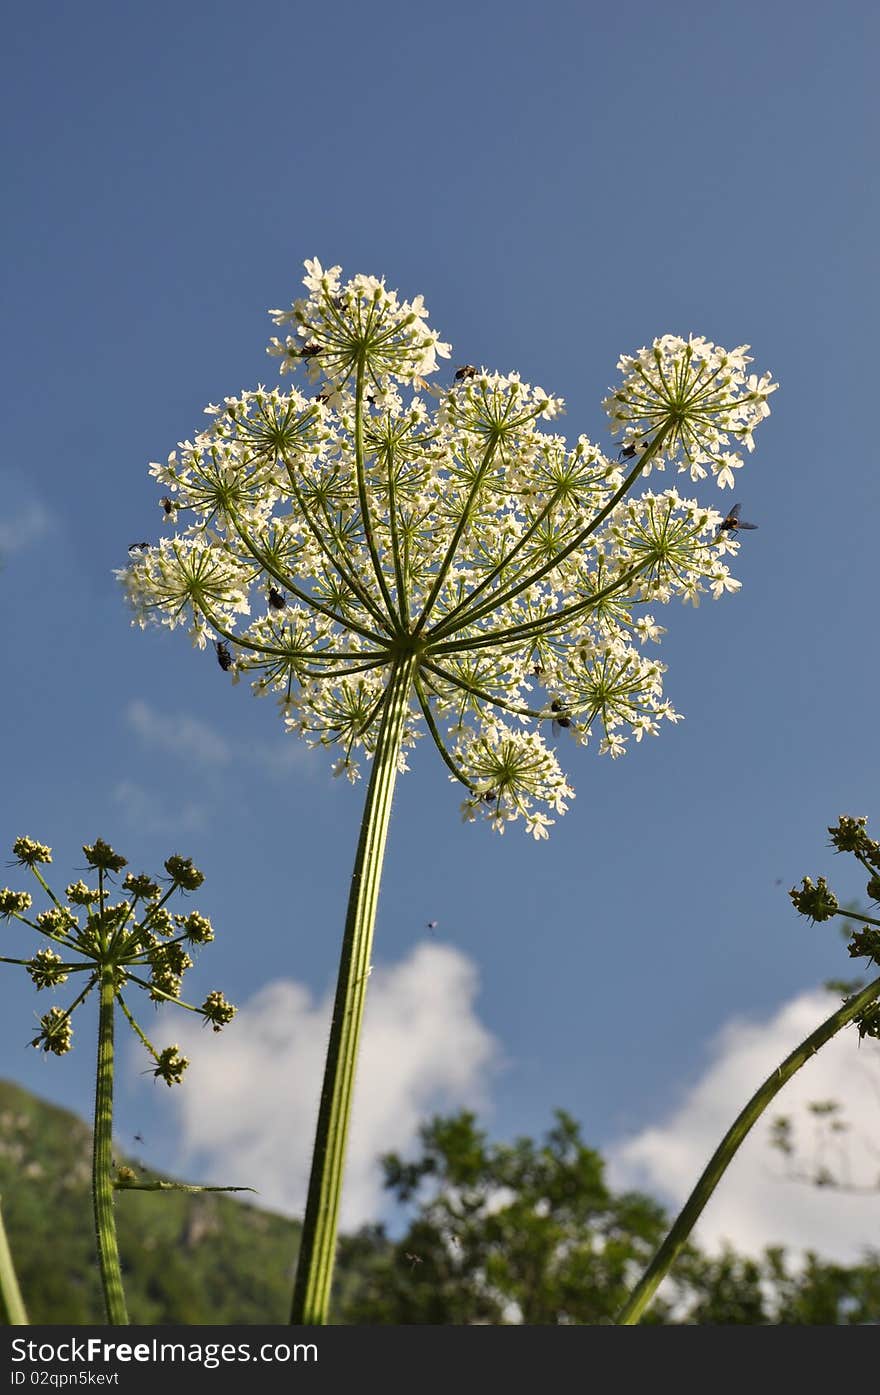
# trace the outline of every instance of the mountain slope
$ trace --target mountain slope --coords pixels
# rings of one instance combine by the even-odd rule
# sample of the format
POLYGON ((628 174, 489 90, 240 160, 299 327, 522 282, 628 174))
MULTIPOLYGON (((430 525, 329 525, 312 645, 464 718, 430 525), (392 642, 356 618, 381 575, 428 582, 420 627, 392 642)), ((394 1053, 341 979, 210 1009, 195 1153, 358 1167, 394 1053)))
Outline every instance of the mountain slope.
MULTIPOLYGON (((123 1191, 117 1194, 116 1209, 121 1263, 131 1322, 144 1324, 281 1323, 287 1322, 300 1224, 221 1194, 123 1191)), ((91 1128, 75 1115, 40 1100, 14 1084, 0 1080, 0 1195, 11 1249, 31 1323, 84 1324, 105 1321, 96 1257, 90 1185, 91 1128)), ((117 1153, 117 1163, 130 1163, 144 1180, 170 1180, 117 1153)), ((343 1288, 351 1286, 343 1264, 340 1277, 343 1288)))

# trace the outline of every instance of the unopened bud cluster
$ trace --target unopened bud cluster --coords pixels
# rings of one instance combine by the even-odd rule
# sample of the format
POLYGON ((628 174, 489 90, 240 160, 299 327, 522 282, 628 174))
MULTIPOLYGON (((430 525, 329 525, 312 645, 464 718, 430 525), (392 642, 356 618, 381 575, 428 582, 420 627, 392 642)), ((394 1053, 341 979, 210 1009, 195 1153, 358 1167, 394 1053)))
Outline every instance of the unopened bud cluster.
POLYGON ((176 855, 165 861, 166 889, 148 875, 127 873, 122 883, 126 898, 111 903, 109 893, 114 878, 128 862, 101 839, 82 848, 90 868, 97 873, 98 887, 90 888, 82 879, 67 884, 65 904, 53 896, 38 868, 51 862, 51 849, 23 836, 12 847, 17 865, 28 867, 54 903, 29 919, 32 900, 29 892, 0 888, 0 918, 19 921, 52 942, 27 960, 5 960, 23 965, 37 990, 55 989, 75 976, 83 988, 66 1009, 54 1006, 40 1019, 40 1030, 31 1045, 60 1056, 72 1048, 72 1014, 101 982, 110 982, 120 1006, 155 1062, 154 1074, 170 1085, 179 1081, 188 1063, 175 1045, 158 1051, 134 1020, 122 994, 130 986, 147 991, 152 1001, 171 1001, 200 1014, 217 1032, 232 1019, 236 1010, 219 991, 211 992, 198 1008, 180 1001, 183 974, 194 964, 185 946, 207 945, 215 936, 210 919, 197 911, 173 916, 165 904, 174 892, 195 890, 204 879, 189 859, 176 855))
MULTIPOLYGON (((824 921, 836 915, 858 924, 849 927, 848 954, 855 959, 865 959, 880 968, 880 919, 842 907, 823 876, 814 885, 810 878, 804 877, 800 888, 792 888, 789 894, 796 909, 813 922, 824 921)), ((828 828, 831 845, 837 852, 847 852, 854 856, 868 876, 866 887, 867 896, 874 903, 880 901, 880 843, 868 837, 866 817, 841 816, 836 824, 828 828)), ((866 1008, 855 1020, 861 1037, 867 1036, 880 1038, 880 1007, 875 1003, 866 1008)))

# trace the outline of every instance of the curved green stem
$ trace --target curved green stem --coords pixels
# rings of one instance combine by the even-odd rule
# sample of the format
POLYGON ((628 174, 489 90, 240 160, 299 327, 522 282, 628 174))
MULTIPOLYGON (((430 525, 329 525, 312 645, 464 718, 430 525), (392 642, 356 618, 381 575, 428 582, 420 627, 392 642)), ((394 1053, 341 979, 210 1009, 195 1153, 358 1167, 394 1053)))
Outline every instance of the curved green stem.
MULTIPOLYGON (((431 633, 432 640, 444 638, 476 622, 507 604, 518 595, 541 580, 583 544, 600 526, 644 471, 645 467, 658 452, 668 432, 668 428, 663 428, 639 458, 633 468, 602 509, 598 511, 588 526, 583 529, 551 559, 525 578, 517 579, 506 592, 502 589, 480 604, 458 616, 454 625, 449 626, 449 616, 443 618, 431 633)), ((460 604, 456 609, 461 610, 460 604)))
POLYGON ((392 631, 397 628, 397 613, 386 580, 384 570, 375 541, 366 482, 366 467, 363 434, 363 416, 365 373, 365 358, 361 357, 357 365, 355 407, 355 453, 357 486, 365 541, 373 564, 374 574, 387 608, 387 620, 383 620, 384 628, 392 631))
MULTIPOLYGON (((450 685, 468 693, 486 703, 519 716, 540 720, 547 716, 546 707, 541 710, 528 708, 520 705, 508 702, 442 667, 441 665, 424 659, 422 669, 440 678, 450 685)), ((439 692, 437 685, 433 684, 433 691, 439 692)))
POLYGON ((432 713, 419 675, 415 681, 416 692, 422 712, 438 752, 456 780, 474 792, 474 788, 462 769, 458 767, 449 754, 441 737, 432 713))
POLYGON ((697 1220, 740 1145, 766 1108, 792 1076, 825 1044, 840 1030, 854 1020, 865 1007, 880 996, 880 977, 846 1002, 796 1048, 763 1083, 737 1117, 717 1148, 668 1234, 616 1319, 617 1325, 633 1325, 638 1321, 687 1240, 697 1220))
POLYGON ((638 563, 606 586, 594 592, 585 599, 541 617, 515 625, 509 625, 502 630, 482 631, 471 639, 449 640, 435 644, 433 632, 430 638, 430 647, 427 652, 432 656, 488 647, 534 638, 541 634, 549 634, 574 618, 595 608, 602 600, 623 589, 642 572, 653 564, 649 559, 638 563))
MULTIPOLYGON (((445 579, 454 560, 457 547, 469 521, 471 509, 478 495, 484 479, 493 461, 497 447, 497 438, 493 437, 487 444, 478 468, 473 479, 467 500, 446 551, 439 564, 420 616, 413 630, 414 634, 418 635, 427 623, 435 601, 441 590, 445 579)), ((442 630, 442 621, 437 630, 442 630)))
POLYGON ((28 1325, 28 1318, 20 1290, 2 1217, 0 1212, 0 1315, 3 1325, 28 1325))
POLYGON ((113 1205, 112 1156, 113 1080, 114 1054, 114 971, 111 965, 102 968, 101 977, 92 1178, 95 1223, 99 1264, 108 1322, 113 1325, 128 1325, 128 1319, 122 1282, 113 1205))
POLYGON ((520 536, 510 550, 464 598, 442 617, 442 624, 447 625, 458 616, 460 612, 470 606, 476 597, 501 577, 517 555, 528 543, 552 511, 557 497, 553 496, 540 511, 529 526, 520 536))
POLYGON ((383 860, 397 771, 397 761, 418 657, 410 653, 400 657, 391 670, 367 794, 352 879, 329 1042, 293 1298, 291 1321, 294 1325, 323 1325, 327 1320, 333 1270, 346 1145, 383 860))
POLYGON ((396 493, 395 466, 393 450, 389 448, 387 462, 388 494, 388 511, 391 545, 397 595, 396 599, 398 616, 402 630, 408 629, 408 619, 409 603, 406 584, 406 575, 401 555, 397 515, 398 507, 396 493))

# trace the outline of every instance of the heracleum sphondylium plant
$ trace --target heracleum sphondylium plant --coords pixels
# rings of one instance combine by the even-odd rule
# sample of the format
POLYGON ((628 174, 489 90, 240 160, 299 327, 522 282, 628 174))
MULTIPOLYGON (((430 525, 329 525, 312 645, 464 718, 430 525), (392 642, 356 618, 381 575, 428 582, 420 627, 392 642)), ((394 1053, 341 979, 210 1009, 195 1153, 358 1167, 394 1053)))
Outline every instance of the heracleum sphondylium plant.
POLYGON ((90 887, 80 879, 67 885, 63 901, 52 890, 39 869, 52 861, 51 848, 22 836, 12 846, 16 866, 28 867, 52 904, 31 919, 32 896, 25 891, 0 888, 0 919, 21 921, 51 943, 29 959, 0 958, 0 962, 24 965, 38 991, 62 986, 74 975, 84 974, 84 985, 65 1009, 54 1005, 42 1017, 33 1046, 60 1056, 72 1049, 72 1016, 95 989, 99 1000, 98 1042, 93 1145, 92 1186, 98 1257, 108 1322, 121 1325, 128 1321, 121 1275, 113 1205, 113 1189, 242 1190, 238 1188, 181 1187, 177 1184, 139 1183, 130 1168, 113 1173, 112 1151, 115 1006, 120 1009, 152 1060, 152 1074, 170 1085, 180 1082, 188 1063, 176 1044, 157 1050, 136 1020, 122 992, 130 986, 145 991, 152 1003, 171 1002, 198 1014, 218 1032, 237 1011, 218 990, 210 992, 198 1008, 179 999, 183 975, 193 962, 187 950, 214 940, 212 922, 197 911, 172 915, 166 904, 176 891, 183 893, 197 889, 205 879, 189 859, 174 855, 165 862, 167 890, 149 875, 126 873, 121 885, 123 899, 109 901, 113 878, 128 862, 101 839, 82 848, 89 868, 97 874, 97 885, 90 887))
POLYGON ((139 624, 187 625, 196 646, 213 642, 221 668, 277 697, 287 726, 316 744, 336 747, 335 773, 357 780, 362 757, 373 761, 352 883, 296 1285, 292 1320, 316 1324, 327 1317, 345 1144, 383 854, 395 781, 418 737, 429 735, 453 780, 463 786, 465 818, 484 817, 498 833, 517 818, 540 839, 574 796, 553 745, 559 727, 615 756, 677 715, 663 695, 664 666, 645 649, 663 633, 649 607, 739 589, 724 560, 738 545, 716 510, 671 488, 631 495, 638 478, 670 467, 698 482, 709 476, 729 487, 776 384, 747 374, 746 345, 729 352, 698 338, 664 337, 619 363, 623 382, 604 402, 619 442, 615 460, 582 435, 572 444, 543 425, 559 416, 562 401, 510 375, 461 366, 444 389, 426 383, 450 349, 429 329, 423 300, 402 301, 373 276, 351 278, 307 261, 306 296, 272 318, 293 332, 269 342, 283 373, 303 368, 309 386, 250 390, 208 407, 209 425, 150 470, 164 491, 161 507, 178 532, 152 548, 141 544, 122 577, 139 624))

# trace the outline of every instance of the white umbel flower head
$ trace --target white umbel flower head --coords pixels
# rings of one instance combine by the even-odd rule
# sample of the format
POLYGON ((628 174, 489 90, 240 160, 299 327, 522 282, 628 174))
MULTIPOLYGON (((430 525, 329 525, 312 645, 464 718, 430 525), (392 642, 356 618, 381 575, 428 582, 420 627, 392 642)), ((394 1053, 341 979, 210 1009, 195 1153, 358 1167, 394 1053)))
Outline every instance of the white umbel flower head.
POLYGON ((733 486, 733 471, 743 463, 736 449, 726 449, 731 444, 753 450, 753 430, 770 411, 766 398, 778 387, 767 374, 760 378, 746 373, 748 344, 728 352, 700 337, 663 336, 634 356, 623 355, 617 363, 625 381, 603 404, 616 431, 622 434, 623 450, 640 449, 650 438, 663 441, 651 464, 659 470, 667 460, 676 462, 680 471, 687 471, 694 482, 713 472, 720 487, 733 486))
POLYGON ((188 624, 197 645, 213 641, 220 668, 277 697, 287 728, 314 744, 337 748, 333 772, 355 782, 374 751, 396 676, 405 671, 408 687, 397 768, 419 736, 429 735, 453 779, 465 787, 464 817, 484 816, 498 832, 516 818, 538 839, 574 796, 556 753, 574 753, 596 734, 598 749, 615 757, 677 715, 663 695, 664 666, 644 652, 664 632, 652 612, 677 597, 691 604, 739 587, 724 561, 739 548, 714 508, 674 490, 633 494, 640 477, 669 463, 698 482, 711 473, 722 488, 729 485, 776 385, 746 372, 745 346, 728 352, 701 339, 666 336, 620 363, 624 381, 605 403, 622 446, 615 460, 582 435, 572 444, 552 429, 562 401, 510 374, 468 365, 428 393, 425 379, 450 349, 429 326, 422 297, 404 300, 372 276, 343 280, 340 268, 306 262, 306 296, 271 317, 292 332, 269 343, 284 373, 303 370, 305 384, 244 391, 208 408, 209 425, 151 469, 167 500, 175 535, 137 555, 121 575, 139 623, 188 624))

